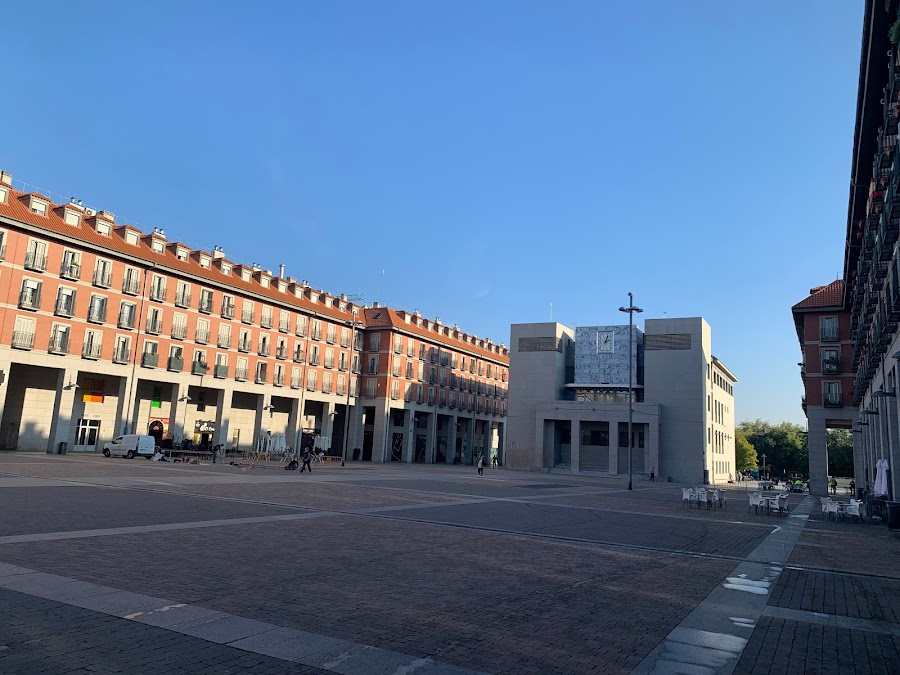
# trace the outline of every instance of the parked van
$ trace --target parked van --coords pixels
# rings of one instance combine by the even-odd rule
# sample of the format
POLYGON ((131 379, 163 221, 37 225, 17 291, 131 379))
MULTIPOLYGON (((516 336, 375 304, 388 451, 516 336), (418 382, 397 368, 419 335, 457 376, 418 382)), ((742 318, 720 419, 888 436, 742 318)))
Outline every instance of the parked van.
POLYGON ((109 442, 104 445, 103 453, 106 457, 115 456, 124 456, 131 459, 138 455, 150 458, 155 452, 156 440, 153 436, 132 434, 116 437, 113 441, 109 442))

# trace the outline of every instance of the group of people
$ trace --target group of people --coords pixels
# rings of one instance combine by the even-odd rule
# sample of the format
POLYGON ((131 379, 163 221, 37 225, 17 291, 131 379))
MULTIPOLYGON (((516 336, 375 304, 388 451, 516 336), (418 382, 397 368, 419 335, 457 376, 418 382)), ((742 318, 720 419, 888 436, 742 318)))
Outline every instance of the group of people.
POLYGON ((293 457, 285 468, 285 470, 297 470, 299 466, 301 474, 308 469, 311 474, 311 463, 313 456, 311 450, 307 446, 300 455, 302 462, 302 466, 295 456, 293 457))
MULTIPOLYGON (((477 476, 483 476, 483 472, 486 465, 486 459, 484 454, 480 454, 478 459, 477 466, 477 476)), ((493 455, 491 460, 492 466, 495 468, 499 466, 499 459, 497 455, 493 455)))

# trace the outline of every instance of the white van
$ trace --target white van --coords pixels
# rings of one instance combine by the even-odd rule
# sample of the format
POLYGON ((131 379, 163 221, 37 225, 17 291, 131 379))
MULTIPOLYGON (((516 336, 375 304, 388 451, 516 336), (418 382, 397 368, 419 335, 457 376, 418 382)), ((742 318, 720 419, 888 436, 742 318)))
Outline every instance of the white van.
POLYGON ((124 456, 131 459, 138 455, 150 458, 155 453, 156 439, 152 436, 131 434, 117 437, 112 441, 105 444, 103 449, 103 453, 105 457, 116 456, 124 456))

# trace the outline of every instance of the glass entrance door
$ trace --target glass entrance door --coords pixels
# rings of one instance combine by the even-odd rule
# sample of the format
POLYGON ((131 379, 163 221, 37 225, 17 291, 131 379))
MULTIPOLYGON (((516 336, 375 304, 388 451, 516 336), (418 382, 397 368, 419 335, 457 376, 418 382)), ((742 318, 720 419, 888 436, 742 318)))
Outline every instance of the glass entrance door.
POLYGON ((75 441, 73 451, 78 452, 95 452, 97 449, 97 445, 99 434, 100 420, 93 420, 79 419, 77 425, 75 441))

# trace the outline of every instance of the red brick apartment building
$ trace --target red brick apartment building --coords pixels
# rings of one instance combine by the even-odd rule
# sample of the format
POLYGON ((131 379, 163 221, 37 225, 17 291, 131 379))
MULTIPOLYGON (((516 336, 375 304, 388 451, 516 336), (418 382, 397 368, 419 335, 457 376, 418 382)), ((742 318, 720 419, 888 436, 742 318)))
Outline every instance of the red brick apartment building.
POLYGON ((64 444, 69 451, 94 452, 119 433, 142 433, 179 443, 182 439, 246 450, 273 434, 284 434, 287 445, 309 444, 315 438, 348 459, 472 463, 479 453, 500 454, 503 447, 509 362, 507 348, 413 313, 377 306, 360 306, 289 277, 228 259, 219 246, 210 253, 170 241, 160 228, 148 234, 128 224, 117 224, 112 212, 91 210, 75 202, 56 204, 44 195, 14 190, 11 173, 1 172, 0 185, 0 449, 55 452, 64 444))

